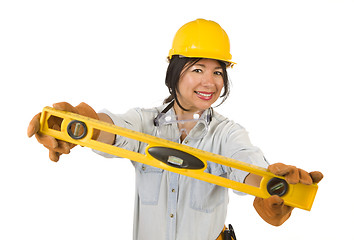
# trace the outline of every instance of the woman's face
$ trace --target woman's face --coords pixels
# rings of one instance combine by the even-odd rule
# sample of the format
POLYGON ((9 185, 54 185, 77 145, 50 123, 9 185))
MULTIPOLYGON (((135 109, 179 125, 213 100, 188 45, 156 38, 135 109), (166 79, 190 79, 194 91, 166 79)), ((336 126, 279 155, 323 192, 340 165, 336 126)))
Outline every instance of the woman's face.
POLYGON ((177 97, 181 105, 186 109, 190 110, 190 112, 194 112, 203 111, 211 107, 211 106, 219 97, 221 93, 222 89, 224 85, 223 80, 223 70, 218 61, 211 59, 202 59, 196 63, 188 69, 183 71, 182 72, 178 85, 177 97))

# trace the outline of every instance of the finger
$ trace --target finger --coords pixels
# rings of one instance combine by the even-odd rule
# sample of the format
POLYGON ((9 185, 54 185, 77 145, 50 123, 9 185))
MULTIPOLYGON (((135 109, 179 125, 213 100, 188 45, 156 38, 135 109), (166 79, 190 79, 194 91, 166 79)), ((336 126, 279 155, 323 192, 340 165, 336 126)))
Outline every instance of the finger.
POLYGON ((60 125, 57 123, 53 123, 52 128, 53 129, 59 131, 61 131, 61 125, 60 125))
POLYGON ((49 150, 49 156, 50 160, 54 162, 58 162, 61 154, 52 150, 49 150))
POLYGON ((284 204, 284 200, 278 196, 276 195, 272 195, 272 196, 267 199, 266 198, 266 203, 269 207, 274 213, 279 214, 282 212, 282 208, 284 204))
POLYGON ((291 207, 284 204, 284 200, 278 196, 277 195, 273 195, 269 198, 265 200, 268 202, 270 209, 272 209, 272 212, 277 215, 286 215, 291 212, 294 208, 295 207, 291 207))
POLYGON ((55 151, 64 154, 68 154, 70 153, 70 149, 73 147, 70 143, 56 139, 54 137, 37 133, 36 135, 35 135, 39 143, 43 144, 46 148, 52 151, 55 151))
POLYGON ((296 167, 280 163, 276 163, 269 166, 268 165, 268 170, 274 174, 280 176, 284 176, 287 182, 291 184, 295 184, 299 182, 300 176, 299 178, 299 173, 296 167))
POLYGON ((323 174, 322 173, 318 171, 313 171, 315 172, 310 172, 310 175, 314 183, 319 183, 322 179, 323 178, 323 174))
POLYGON ((309 173, 302 169, 298 169, 299 173, 300 180, 298 181, 301 183, 307 185, 311 185, 313 182, 311 177, 309 173))
POLYGON ((290 184, 295 184, 299 183, 300 179, 300 175, 298 170, 297 168, 293 166, 289 166, 289 173, 285 176, 285 180, 290 184))
POLYGON ((79 114, 89 117, 93 118, 98 119, 98 115, 97 114, 93 108, 87 104, 83 102, 81 103, 75 107, 77 110, 79 114))
POLYGON ((28 127, 27 132, 28 137, 32 137, 33 135, 39 131, 40 127, 40 121, 41 113, 39 113, 35 115, 30 122, 28 127))
POLYGON ((268 170, 274 174, 281 176, 283 176, 289 173, 290 169, 290 166, 288 165, 286 165, 282 163, 276 163, 268 166, 268 170))
POLYGON ((60 103, 55 103, 53 104, 53 108, 57 109, 58 110, 66 111, 76 113, 78 113, 78 111, 70 104, 66 102, 58 102, 60 103))
POLYGON ((49 149, 53 149, 59 146, 57 141, 54 137, 47 135, 46 135, 39 133, 35 133, 35 136, 38 142, 42 144, 47 148, 49 149))
POLYGON ((58 144, 59 145, 55 148, 51 150, 53 150, 62 154, 68 154, 70 153, 71 145, 70 143, 60 140, 57 140, 58 144))

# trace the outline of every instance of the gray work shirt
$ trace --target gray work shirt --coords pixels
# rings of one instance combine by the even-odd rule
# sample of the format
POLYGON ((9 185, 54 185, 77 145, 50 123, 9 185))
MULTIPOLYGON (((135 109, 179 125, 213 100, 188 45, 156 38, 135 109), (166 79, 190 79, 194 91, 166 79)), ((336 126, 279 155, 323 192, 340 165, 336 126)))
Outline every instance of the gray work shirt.
MULTIPOLYGON (((134 222, 134 240, 215 240, 222 230, 226 219, 228 200, 228 189, 219 186, 136 162, 132 162, 136 172, 136 188, 134 222)), ((193 139, 193 131, 198 131, 198 123, 189 133, 182 143, 186 145, 262 167, 268 167, 260 149, 252 145, 245 129, 241 126, 213 111, 208 133, 201 139, 193 139)), ((116 125, 152 135, 157 136, 157 128, 154 124, 154 119, 167 105, 163 105, 156 108, 148 109, 135 108, 122 115, 113 114, 106 110, 101 111, 108 114, 116 125)), ((235 169, 214 163, 208 162, 206 172, 216 175, 226 177, 239 182, 243 182, 248 173, 235 169)), ((117 136, 115 146, 144 154, 146 144, 138 141, 117 136)), ((101 152, 96 152, 106 157, 117 157, 101 152)), ((166 114, 175 114, 172 107, 166 114)), ((206 117, 206 110, 200 118, 206 117)), ((174 132, 179 129, 169 129, 174 132)))

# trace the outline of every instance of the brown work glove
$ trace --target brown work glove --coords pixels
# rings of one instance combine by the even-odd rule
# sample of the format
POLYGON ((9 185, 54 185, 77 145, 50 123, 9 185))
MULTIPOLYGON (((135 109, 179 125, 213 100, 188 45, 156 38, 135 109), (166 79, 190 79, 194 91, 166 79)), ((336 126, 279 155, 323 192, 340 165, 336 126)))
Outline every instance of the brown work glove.
MULTIPOLYGON (((253 204, 257 212, 261 217, 265 221, 270 224, 276 226, 280 226, 290 217, 291 213, 294 208, 289 206, 285 205, 283 199, 276 195, 274 195, 266 199, 256 197, 253 204)), ((285 177, 285 179, 289 184, 293 184, 302 183, 308 185, 314 183, 318 183, 323 178, 323 174, 317 171, 309 173, 301 169, 291 166, 280 163, 276 163, 267 167, 269 171, 276 175, 285 177)))
MULTIPOLYGON (((49 157, 52 161, 57 162, 61 154, 66 154, 70 153, 70 149, 71 149, 77 145, 71 143, 56 139, 52 136, 44 135, 38 132, 40 128, 40 119, 41 113, 34 116, 30 123, 28 127, 27 132, 28 137, 32 137, 34 135, 39 143, 43 144, 49 151, 49 157)), ((85 116, 93 118, 98 119, 97 113, 87 104, 82 102, 78 106, 74 107, 66 102, 61 102, 53 104, 53 108, 60 110, 76 113, 85 116)), ((62 119, 57 117, 53 116, 48 119, 48 127, 56 130, 60 130, 62 119)), ((99 135, 99 131, 95 129, 92 139, 97 139, 99 135)))

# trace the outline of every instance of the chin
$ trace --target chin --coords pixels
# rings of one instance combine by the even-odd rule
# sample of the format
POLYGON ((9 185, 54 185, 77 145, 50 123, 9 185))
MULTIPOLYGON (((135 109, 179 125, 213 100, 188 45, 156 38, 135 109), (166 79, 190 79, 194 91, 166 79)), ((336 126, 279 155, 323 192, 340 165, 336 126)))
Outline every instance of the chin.
POLYGON ((201 110, 203 111, 211 107, 212 105, 215 101, 208 103, 202 103, 197 105, 196 107, 201 110))

